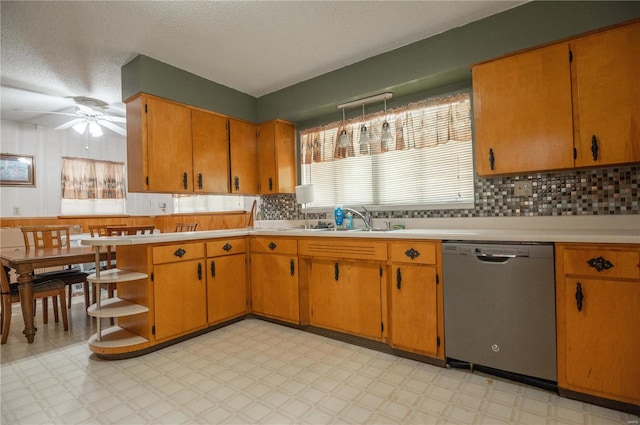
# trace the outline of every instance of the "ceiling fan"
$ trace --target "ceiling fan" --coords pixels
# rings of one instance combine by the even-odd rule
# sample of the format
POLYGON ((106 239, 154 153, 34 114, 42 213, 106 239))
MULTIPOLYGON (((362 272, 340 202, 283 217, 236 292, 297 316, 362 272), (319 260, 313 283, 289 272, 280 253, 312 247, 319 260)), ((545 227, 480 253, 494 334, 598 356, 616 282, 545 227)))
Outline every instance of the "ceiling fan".
POLYGON ((63 112, 49 112, 39 111, 42 113, 71 116, 75 118, 55 128, 57 130, 72 128, 80 134, 84 134, 88 131, 93 137, 99 137, 104 134, 101 127, 106 128, 118 134, 125 136, 127 130, 113 123, 126 123, 126 118, 109 115, 101 111, 108 107, 107 103, 98 99, 82 96, 72 97, 76 103, 75 108, 75 112, 71 113, 63 112))

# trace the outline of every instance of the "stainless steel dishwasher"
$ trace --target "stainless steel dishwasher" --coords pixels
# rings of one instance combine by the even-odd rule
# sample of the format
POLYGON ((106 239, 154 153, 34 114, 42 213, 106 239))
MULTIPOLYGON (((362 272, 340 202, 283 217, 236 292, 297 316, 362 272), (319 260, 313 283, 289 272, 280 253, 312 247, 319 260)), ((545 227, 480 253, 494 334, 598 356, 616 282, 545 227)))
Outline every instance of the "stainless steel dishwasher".
POLYGON ((556 362, 556 332, 554 266, 554 250, 552 244, 544 244, 460 242, 451 241, 443 243, 443 279, 444 301, 445 354, 449 362, 466 362, 472 367, 483 366, 500 371, 551 381, 557 381, 556 362))

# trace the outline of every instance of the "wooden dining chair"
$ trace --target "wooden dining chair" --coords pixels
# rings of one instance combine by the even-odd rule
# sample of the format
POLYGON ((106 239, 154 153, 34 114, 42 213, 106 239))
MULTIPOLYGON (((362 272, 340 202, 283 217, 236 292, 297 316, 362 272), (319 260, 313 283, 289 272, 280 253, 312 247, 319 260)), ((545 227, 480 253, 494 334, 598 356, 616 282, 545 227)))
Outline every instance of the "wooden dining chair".
POLYGON ((106 225, 108 236, 122 236, 129 235, 148 234, 152 234, 155 229, 155 225, 124 226, 106 225))
POLYGON ((175 233, 176 232, 177 232, 195 231, 197 227, 197 223, 176 223, 175 233))
MULTIPOLYGON (((65 248, 70 249, 70 235, 69 226, 21 226, 23 234, 25 249, 65 248)), ((82 283, 85 303, 85 309, 89 307, 89 289, 87 279, 88 273, 81 271, 79 267, 71 266, 62 270, 34 274, 34 279, 58 279, 62 281, 69 287, 68 296, 68 308, 70 308, 73 289, 73 284, 82 283)))
MULTIPOLYGON (((35 279, 33 283, 33 290, 34 304, 37 299, 42 299, 43 315, 43 320, 44 324, 48 324, 48 297, 52 297, 53 301, 54 318, 55 322, 59 322, 58 307, 58 300, 59 300, 64 330, 68 331, 68 321, 67 308, 65 304, 65 282, 58 279, 35 279)), ((12 304, 20 301, 20 297, 17 283, 11 284, 9 280, 8 269, 3 266, 0 272, 1 289, 0 318, 0 330, 2 334, 0 343, 4 344, 7 342, 12 313, 12 304)))

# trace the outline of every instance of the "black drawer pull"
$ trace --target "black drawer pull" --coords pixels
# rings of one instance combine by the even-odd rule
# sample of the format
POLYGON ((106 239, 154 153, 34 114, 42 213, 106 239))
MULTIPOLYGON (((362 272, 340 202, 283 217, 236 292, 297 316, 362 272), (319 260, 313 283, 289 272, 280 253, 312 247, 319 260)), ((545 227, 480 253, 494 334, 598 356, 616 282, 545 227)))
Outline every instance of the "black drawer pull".
POLYGON ((292 258, 290 261, 290 275, 293 276, 294 276, 295 272, 295 262, 292 258))
POLYGON ((214 261, 211 261, 210 269, 211 275, 211 277, 215 278, 216 274, 216 270, 215 263, 214 261))
POLYGON ((227 243, 221 248, 224 250, 227 252, 228 252, 232 249, 232 245, 231 245, 228 243, 227 243))
POLYGON ((338 281, 339 279, 339 263, 336 262, 334 265, 334 277, 335 281, 338 281))
POLYGON ((615 266, 612 263, 601 256, 599 256, 599 257, 588 260, 587 263, 590 267, 594 268, 599 272, 610 269, 615 266))
POLYGON ((418 251, 413 248, 411 248, 405 252, 405 255, 412 259, 413 260, 419 256, 420 255, 419 251, 418 251))
POLYGON ((179 248, 174 252, 174 256, 181 258, 186 254, 186 250, 179 248))
POLYGON ((397 268, 396 275, 396 286, 399 291, 401 289, 402 281, 402 277, 400 268, 397 268))
POLYGON ((269 249, 273 251, 277 246, 274 242, 270 242, 268 246, 269 249))
POLYGON ((202 280, 202 264, 200 263, 198 263, 197 273, 198 277, 198 280, 202 280))

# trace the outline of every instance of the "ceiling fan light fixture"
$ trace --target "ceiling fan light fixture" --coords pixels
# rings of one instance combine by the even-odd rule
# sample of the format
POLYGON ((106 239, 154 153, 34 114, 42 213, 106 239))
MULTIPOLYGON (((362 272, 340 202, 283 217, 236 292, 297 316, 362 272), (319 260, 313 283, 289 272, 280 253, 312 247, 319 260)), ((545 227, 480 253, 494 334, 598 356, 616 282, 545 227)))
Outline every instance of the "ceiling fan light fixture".
POLYGON ((96 122, 90 122, 89 125, 89 131, 93 137, 99 137, 103 135, 102 129, 100 127, 96 122))
POLYGON ((87 126, 87 122, 85 121, 81 121, 83 122, 79 122, 72 127, 73 129, 74 130, 80 134, 84 134, 85 131, 87 126))

